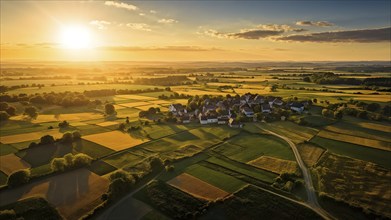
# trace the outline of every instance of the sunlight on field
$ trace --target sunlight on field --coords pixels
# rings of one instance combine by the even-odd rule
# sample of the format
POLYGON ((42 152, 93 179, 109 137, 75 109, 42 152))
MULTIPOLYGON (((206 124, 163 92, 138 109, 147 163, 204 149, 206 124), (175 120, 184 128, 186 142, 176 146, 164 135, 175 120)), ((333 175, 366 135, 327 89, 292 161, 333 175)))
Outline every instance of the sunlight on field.
POLYGON ((133 147, 148 141, 150 140, 146 139, 147 138, 141 139, 132 137, 128 134, 120 131, 110 131, 112 132, 107 132, 95 134, 85 136, 81 137, 84 139, 101 145, 117 151, 133 147))
POLYGON ((0 170, 6 174, 8 175, 15 171, 23 169, 30 168, 30 165, 26 162, 14 154, 7 154, 9 155, 1 156, 0 157, 0 170))
POLYGON ((95 124, 98 126, 105 127, 109 126, 116 125, 119 123, 115 121, 106 121, 101 123, 95 124))
POLYGON ((128 108, 141 106, 146 105, 151 105, 149 104, 151 103, 142 101, 140 102, 136 102, 124 103, 118 104, 119 106, 128 107, 128 108))
POLYGON ((116 97, 121 98, 127 99, 131 99, 143 101, 156 100, 157 98, 147 96, 137 95, 116 95, 116 97))
POLYGON ((0 134, 0 142, 4 144, 8 144, 24 142, 28 141, 37 140, 41 138, 42 136, 47 135, 51 135, 55 138, 59 138, 62 137, 63 134, 56 130, 44 130, 46 131, 35 132, 19 134, 5 136, 1 136, 0 134))
POLYGON ((298 169, 297 163, 293 161, 279 159, 277 158, 265 156, 262 156, 258 158, 247 163, 258 168, 273 172, 274 173, 280 174, 285 173, 296 173, 298 169))

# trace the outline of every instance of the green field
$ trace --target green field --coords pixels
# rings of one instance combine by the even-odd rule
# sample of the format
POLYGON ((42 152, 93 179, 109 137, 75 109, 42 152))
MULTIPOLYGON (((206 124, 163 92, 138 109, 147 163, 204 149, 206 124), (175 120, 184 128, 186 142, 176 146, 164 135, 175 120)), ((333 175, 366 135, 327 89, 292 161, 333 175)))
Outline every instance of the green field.
POLYGON ((131 167, 141 162, 146 158, 138 155, 136 155, 125 151, 118 154, 115 154, 104 159, 103 158, 103 162, 107 163, 117 168, 121 168, 125 166, 131 167))
POLYGON ((0 186, 5 185, 7 182, 8 176, 4 173, 1 171, 0 172, 0 186))
POLYGON ((233 177, 205 167, 197 164, 191 166, 187 168, 185 172, 204 181, 221 189, 227 192, 231 193, 236 191, 246 185, 244 182, 233 177))
POLYGON ((6 155, 8 154, 17 152, 17 149, 8 144, 4 144, 0 143, 0 156, 6 155))
POLYGON ((391 152, 366 147, 345 142, 342 142, 328 139, 319 137, 315 137, 311 139, 311 142, 316 144, 336 154, 342 155, 354 158, 371 162, 378 164, 387 168, 391 170, 391 152))
POLYGON ((73 150, 77 153, 82 153, 86 154, 95 159, 104 156, 108 155, 116 151, 110 149, 95 143, 82 139, 79 140, 74 142, 73 145, 73 150))
POLYGON ((215 157, 211 157, 205 161, 225 168, 239 173, 250 177, 264 182, 270 183, 274 182, 274 180, 277 176, 276 174, 258 169, 257 169, 246 164, 241 164, 237 163, 233 164, 221 159, 215 157))
POLYGON ((118 168, 114 167, 111 165, 102 161, 98 160, 98 161, 93 162, 89 168, 89 170, 101 176, 114 171, 118 168))
POLYGON ((295 143, 297 144, 306 141, 310 139, 317 134, 318 130, 313 128, 298 125, 292 122, 286 121, 276 121, 278 122, 268 123, 263 123, 259 124, 259 128, 264 128, 276 133, 287 137, 295 143))
POLYGON ((275 137, 270 135, 250 134, 243 133, 239 135, 220 145, 214 149, 214 151, 230 158, 241 162, 246 163, 259 157, 263 155, 276 157, 282 159, 291 160, 295 160, 293 153, 290 148, 286 143, 279 139, 275 137))

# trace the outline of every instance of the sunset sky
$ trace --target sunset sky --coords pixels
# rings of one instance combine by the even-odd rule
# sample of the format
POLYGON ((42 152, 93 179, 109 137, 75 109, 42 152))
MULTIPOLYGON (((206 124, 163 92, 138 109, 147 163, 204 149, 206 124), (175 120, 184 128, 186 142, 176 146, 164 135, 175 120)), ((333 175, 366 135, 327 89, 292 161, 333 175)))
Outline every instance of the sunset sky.
POLYGON ((328 61, 391 60, 391 26, 390 1, 374 1, 252 1, 14 1, 1 1, 1 60, 32 60, 43 61, 47 60, 92 61, 209 61, 328 61))

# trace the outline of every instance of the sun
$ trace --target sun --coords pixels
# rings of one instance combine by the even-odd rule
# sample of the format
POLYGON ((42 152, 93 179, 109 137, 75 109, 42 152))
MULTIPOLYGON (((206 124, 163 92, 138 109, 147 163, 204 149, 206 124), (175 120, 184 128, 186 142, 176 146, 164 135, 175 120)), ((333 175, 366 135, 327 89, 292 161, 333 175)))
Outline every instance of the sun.
POLYGON ((71 49, 80 49, 89 48, 91 45, 91 38, 89 29, 83 26, 77 25, 73 25, 75 26, 70 26, 64 27, 61 29, 60 38, 60 43, 64 48, 71 49))

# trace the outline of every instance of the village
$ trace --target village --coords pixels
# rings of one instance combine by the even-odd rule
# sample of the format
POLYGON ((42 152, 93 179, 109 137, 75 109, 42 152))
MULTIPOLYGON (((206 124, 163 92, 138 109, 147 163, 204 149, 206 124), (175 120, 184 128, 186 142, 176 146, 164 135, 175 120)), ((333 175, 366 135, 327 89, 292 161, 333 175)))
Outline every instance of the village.
POLYGON ((222 96, 210 98, 209 96, 200 97, 196 96, 190 99, 187 107, 179 103, 174 103, 169 106, 169 111, 173 117, 176 117, 177 121, 186 124, 198 120, 201 125, 212 124, 228 125, 229 127, 239 128, 243 127, 243 122, 263 120, 268 117, 268 115, 274 112, 277 113, 285 112, 285 114, 280 114, 279 119, 285 121, 290 111, 295 113, 302 114, 311 101, 287 101, 283 101, 281 97, 268 96, 264 96, 248 93, 241 96, 239 95, 234 96, 228 95, 224 98, 222 96))

